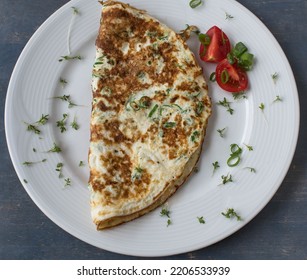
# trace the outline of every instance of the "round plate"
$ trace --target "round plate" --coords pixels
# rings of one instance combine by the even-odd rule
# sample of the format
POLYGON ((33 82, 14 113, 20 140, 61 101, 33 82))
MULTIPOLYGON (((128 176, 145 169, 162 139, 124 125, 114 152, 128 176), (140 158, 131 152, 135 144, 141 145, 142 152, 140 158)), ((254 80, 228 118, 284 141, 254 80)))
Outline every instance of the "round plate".
MULTIPOLYGON (((210 119, 201 159, 198 166, 199 172, 194 174, 168 201, 172 224, 167 227, 167 218, 160 216, 160 208, 136 220, 111 229, 97 232, 91 220, 87 183, 89 171, 88 166, 79 166, 80 161, 87 162, 91 100, 91 71, 95 55, 95 38, 98 32, 101 8, 97 1, 80 0, 71 1, 56 12, 37 30, 23 51, 16 65, 10 81, 6 102, 5 119, 7 141, 14 166, 23 186, 36 204, 55 223, 76 237, 95 246, 114 252, 138 256, 162 256, 192 251, 212 244, 230 235, 248 223, 269 201, 280 185, 290 165, 296 146, 299 124, 299 103, 295 81, 289 64, 277 41, 259 19, 237 2, 228 0, 207 0, 204 5, 195 9, 190 8, 187 1, 141 0, 129 0, 130 4, 147 12, 177 31, 185 28, 185 24, 196 25, 204 32, 214 25, 220 26, 233 43, 242 41, 256 57, 254 69, 249 72, 250 87, 243 99, 234 99, 232 95, 223 91, 214 83, 208 81, 210 94, 213 104, 213 114, 210 119), (227 166, 231 143, 237 143, 243 150, 240 164, 233 168, 227 166), (33 123, 39 120, 43 113, 50 116, 48 123, 40 127, 40 135, 27 130, 27 123, 33 123), (55 123, 68 113, 67 131, 62 133, 55 123), (229 208, 233 208, 243 220, 228 219, 222 215, 229 208), (60 57, 68 54, 69 47, 72 55, 80 55, 83 59, 59 62, 60 57), (226 98, 234 111, 231 116, 225 107, 216 104, 226 98), (70 95, 71 102, 78 105, 69 109, 68 102, 53 97, 70 95), (62 153, 48 152, 55 143, 61 147, 62 153), (69 125, 74 119, 80 124, 79 130, 75 130, 69 125), (222 185, 222 176, 231 176, 233 181, 222 185), (22 164, 27 161, 35 161, 48 160, 29 166, 22 164), (63 163, 61 179, 56 169, 58 163, 63 163), (217 161, 220 166, 214 173, 212 163, 217 161), (225 134, 222 138, 216 130, 224 128, 225 134), (72 5, 79 10, 79 15, 73 15, 72 5), (59 81, 61 77, 68 82, 63 86, 59 81), (68 178, 72 181, 70 186, 64 186, 68 178), (272 78, 273 73, 279 74, 275 82, 272 78), (204 217, 205 224, 199 222, 198 217, 204 217), (264 103, 264 110, 259 109, 260 103, 264 103), (274 102, 277 95, 283 100, 274 102), (234 17, 226 19, 226 13, 234 17), (251 152, 246 146, 254 147, 251 152)), ((204 69, 205 77, 209 77, 215 66, 198 61, 204 69)), ((198 58, 198 43, 195 37, 188 42, 192 50, 198 58)))

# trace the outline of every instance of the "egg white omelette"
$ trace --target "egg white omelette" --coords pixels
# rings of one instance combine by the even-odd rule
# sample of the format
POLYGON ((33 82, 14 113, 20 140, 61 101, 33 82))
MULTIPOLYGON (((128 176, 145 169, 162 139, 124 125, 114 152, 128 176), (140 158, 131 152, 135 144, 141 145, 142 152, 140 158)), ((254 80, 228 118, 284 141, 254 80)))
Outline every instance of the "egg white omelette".
POLYGON ((89 163, 90 171, 89 186, 91 193, 91 213, 98 230, 110 227, 129 221, 147 213, 164 203, 184 182, 191 173, 199 158, 208 120, 211 114, 211 103, 202 71, 184 40, 171 29, 146 13, 127 4, 115 1, 105 1, 103 5, 99 32, 96 42, 96 56, 93 68, 92 89, 93 94, 90 133, 89 163))

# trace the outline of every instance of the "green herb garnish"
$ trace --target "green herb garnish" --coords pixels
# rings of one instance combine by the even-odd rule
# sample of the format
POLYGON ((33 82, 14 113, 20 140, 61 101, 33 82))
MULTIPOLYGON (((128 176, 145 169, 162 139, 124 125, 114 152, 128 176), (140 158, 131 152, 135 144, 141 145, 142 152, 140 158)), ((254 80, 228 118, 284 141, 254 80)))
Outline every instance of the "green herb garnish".
POLYGON ((278 74, 276 71, 275 73, 271 75, 271 77, 274 83, 276 83, 276 82, 278 78, 278 74))
POLYGON ((78 105, 72 102, 71 99, 70 95, 64 95, 62 96, 57 96, 53 98, 55 99, 59 99, 65 102, 68 102, 68 108, 71 108, 75 106, 79 106, 78 105))
POLYGON ((151 103, 151 99, 147 96, 144 96, 140 98, 139 103, 140 108, 144 108, 146 109, 150 107, 151 103))
POLYGON ((242 152, 242 148, 241 148, 236 144, 231 144, 230 147, 231 152, 230 156, 227 161, 227 165, 230 167, 233 167, 238 165, 241 159, 240 157, 242 152))
POLYGON ((148 116, 150 118, 154 115, 157 110, 159 106, 156 104, 154 106, 149 113, 148 116))
POLYGON ((227 218, 230 219, 236 217, 238 221, 241 221, 242 219, 234 210, 233 208, 231 208, 227 209, 227 212, 225 213, 222 212, 221 214, 227 218))
POLYGON ((193 9, 199 6, 203 3, 202 0, 191 0, 189 3, 190 7, 193 9))
POLYGON ((228 112, 232 115, 234 111, 230 106, 231 101, 230 103, 224 96, 224 99, 223 100, 218 102, 217 105, 220 105, 226 108, 228 112))
POLYGON ((135 101, 131 101, 129 104, 131 108, 135 111, 139 111, 140 109, 139 104, 135 101))
POLYGON ((201 32, 198 36, 198 38, 201 44, 205 46, 207 46, 211 43, 211 39, 209 35, 202 33, 201 32))
POLYGON ((65 183, 64 187, 71 186, 71 179, 70 178, 66 178, 64 179, 65 183))
POLYGON ((172 223, 170 217, 170 212, 167 207, 167 205, 163 205, 163 206, 160 212, 160 216, 162 217, 166 217, 168 218, 167 222, 167 226, 171 225, 172 223))
POLYGON ((219 164, 218 160, 217 162, 216 160, 213 164, 212 162, 213 168, 213 173, 220 167, 219 164))
POLYGON ((201 217, 197 217, 197 218, 199 222, 199 223, 204 224, 205 224, 205 221, 202 215, 201 217))
POLYGON ((273 102, 274 103, 280 101, 280 102, 283 101, 281 97, 278 95, 277 95, 273 102))
POLYGON ((262 112, 264 111, 265 107, 264 103, 262 103, 259 105, 259 109, 260 108, 262 112))
POLYGON ((161 210, 160 215, 161 216, 168 216, 166 217, 170 218, 170 212, 167 207, 168 206, 164 205, 161 210))
POLYGON ((85 166, 85 163, 82 161, 79 162, 79 167, 85 166))
POLYGON ((221 73, 221 82, 224 84, 226 84, 229 80, 230 77, 228 72, 227 69, 224 69, 221 73))
POLYGON ((204 104, 200 101, 198 101, 196 105, 196 111, 195 111, 198 116, 201 115, 202 111, 203 113, 204 108, 204 104))
POLYGON ((73 9, 73 13, 74 15, 78 15, 79 14, 79 10, 75 7, 70 7, 73 9))
POLYGON ((248 169, 251 171, 249 172, 255 173, 256 173, 256 172, 255 168, 251 167, 246 167, 243 169, 248 169))
POLYGON ((59 127, 61 132, 62 133, 67 130, 66 127, 66 122, 68 115, 69 114, 63 114, 63 119, 60 120, 56 122, 58 128, 59 127))
POLYGON ((63 87, 67 84, 67 81, 65 79, 61 78, 60 78, 59 83, 60 81, 60 85, 61 83, 63 87))
POLYGON ((226 20, 231 19, 235 18, 234 17, 226 12, 225 13, 225 18, 226 20))
POLYGON ((167 227, 172 224, 171 219, 168 219, 167 222, 167 227))
POLYGON ((42 116, 36 123, 39 125, 45 125, 47 122, 49 118, 49 115, 46 115, 42 114, 42 116))
POLYGON ((191 27, 189 24, 186 24, 186 28, 185 29, 180 31, 178 34, 179 35, 180 35, 183 40, 186 41, 190 38, 191 32, 195 33, 198 36, 200 33, 199 29, 198 28, 198 27, 192 25, 191 27))
POLYGON ((49 150, 46 152, 50 153, 48 152, 53 152, 58 153, 62 151, 60 147, 56 145, 58 144, 54 143, 53 147, 49 150))
POLYGON ((145 77, 146 73, 142 71, 140 71, 137 75, 137 76, 139 79, 143 79, 145 77))
POLYGON ((135 111, 139 111, 141 109, 146 109, 150 107, 151 103, 151 99, 148 96, 144 96, 140 98, 138 102, 134 101, 129 101, 131 102, 129 104, 131 108, 135 111))
POLYGON ((137 180, 141 179, 143 171, 145 171, 140 167, 139 166, 135 168, 134 173, 132 177, 133 180, 137 179, 135 180, 137 180))
POLYGON ((32 124, 29 124, 25 122, 24 122, 27 126, 27 131, 32 131, 36 134, 40 134, 42 132, 37 128, 38 127, 32 124))
POLYGON ((209 79, 211 82, 215 82, 216 80, 216 72, 212 72, 209 77, 209 79))
POLYGON ((176 122, 167 122, 165 123, 164 123, 163 127, 166 128, 172 128, 176 126, 176 122))
POLYGON ((27 161, 23 162, 23 165, 27 166, 31 166, 38 163, 42 163, 47 161, 47 159, 43 159, 39 161, 27 161))
POLYGON ((218 134, 219 132, 220 137, 222 137, 222 139, 225 135, 225 133, 227 129, 227 127, 226 127, 222 129, 217 129, 218 134))
POLYGON ((74 121, 70 123, 70 125, 73 129, 78 130, 79 129, 79 125, 76 121, 76 115, 73 120, 74 121))
POLYGON ((222 175, 221 177, 222 179, 222 183, 220 183, 224 185, 230 182, 233 182, 232 177, 232 175, 228 173, 226 176, 222 175))
POLYGON ((193 132, 191 136, 191 141, 194 142, 197 140, 200 134, 199 131, 197 131, 197 130, 193 132))
POLYGON ((59 178, 62 178, 63 176, 62 172, 63 164, 64 163, 59 162, 57 165, 55 170, 58 172, 59 172, 59 178))
POLYGON ((162 113, 165 108, 173 108, 177 109, 182 113, 185 111, 177 104, 165 104, 161 106, 160 105, 159 111, 159 115, 162 116, 162 113))
POLYGON ((61 62, 65 60, 67 61, 68 60, 73 60, 78 59, 76 60, 80 60, 83 58, 79 55, 75 56, 71 56, 67 55, 65 56, 61 56, 61 58, 57 61, 61 62))
POLYGON ((41 132, 39 128, 38 130, 38 126, 40 126, 46 124, 49 118, 49 115, 46 115, 42 114, 42 116, 39 120, 32 124, 31 124, 24 122, 27 126, 27 131, 32 131, 36 134, 40 134, 41 132))
POLYGON ((173 89, 171 88, 170 88, 166 89, 167 96, 168 95, 169 95, 171 90, 173 89))
POLYGON ((243 91, 236 93, 232 93, 232 94, 234 100, 247 99, 246 93, 243 91))
POLYGON ((249 145, 245 144, 244 144, 247 148, 249 151, 253 151, 253 147, 249 145))
POLYGON ((240 42, 235 45, 235 46, 227 55, 228 62, 231 64, 237 63, 238 66, 246 71, 252 70, 250 69, 252 68, 254 61, 254 55, 248 52, 248 50, 246 46, 241 42, 240 42))

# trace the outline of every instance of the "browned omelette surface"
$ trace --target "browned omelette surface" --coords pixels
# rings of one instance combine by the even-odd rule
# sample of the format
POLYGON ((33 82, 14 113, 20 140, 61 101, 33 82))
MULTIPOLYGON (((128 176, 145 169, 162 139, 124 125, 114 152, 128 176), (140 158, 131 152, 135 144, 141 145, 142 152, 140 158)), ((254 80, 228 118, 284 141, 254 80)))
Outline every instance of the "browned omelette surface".
POLYGON ((135 218, 148 212, 163 203, 184 181, 195 165, 200 153, 208 119, 211 113, 211 105, 202 71, 185 42, 174 31, 142 11, 120 2, 108 1, 104 3, 99 33, 96 42, 96 57, 93 69, 92 89, 93 93, 90 148, 89 153, 91 204, 92 218, 98 229, 110 227, 135 218))

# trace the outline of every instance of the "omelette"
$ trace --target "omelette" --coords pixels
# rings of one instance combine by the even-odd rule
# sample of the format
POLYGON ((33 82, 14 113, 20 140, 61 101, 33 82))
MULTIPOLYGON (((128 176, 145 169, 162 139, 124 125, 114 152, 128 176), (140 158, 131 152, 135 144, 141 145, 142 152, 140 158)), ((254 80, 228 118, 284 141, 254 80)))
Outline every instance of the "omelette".
POLYGON ((96 41, 96 54, 92 74, 92 105, 90 131, 89 164, 90 169, 89 186, 92 219, 98 230, 115 226, 139 217, 160 206, 182 185, 193 170, 200 155, 208 121, 211 114, 211 103, 208 93, 208 88, 199 65, 194 56, 181 36, 165 25, 141 10, 117 1, 105 1, 103 5, 99 31, 96 41))

